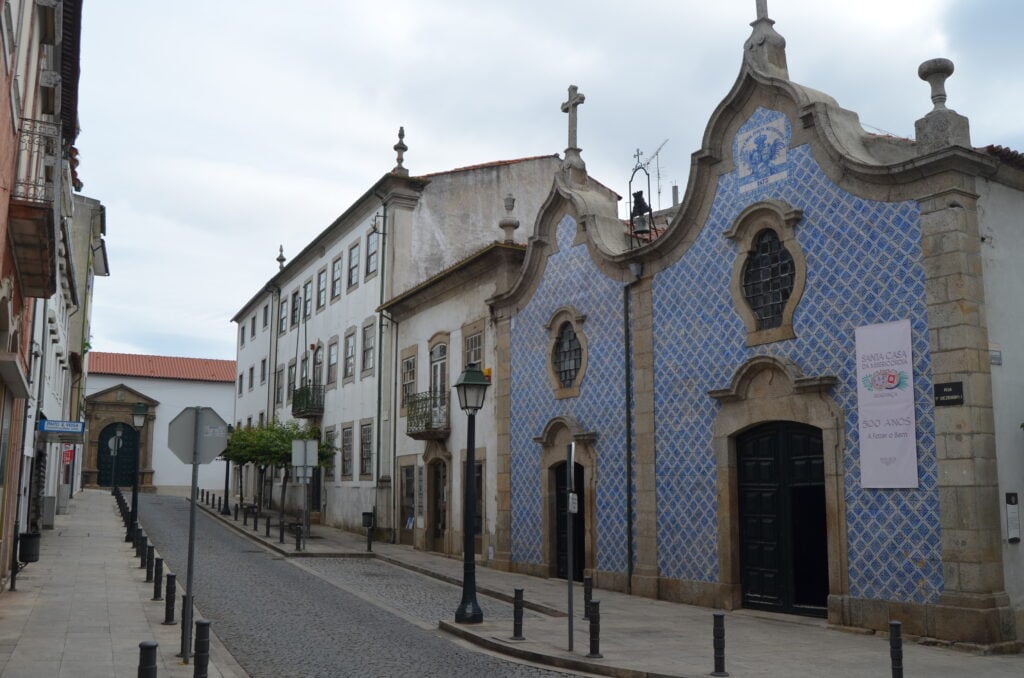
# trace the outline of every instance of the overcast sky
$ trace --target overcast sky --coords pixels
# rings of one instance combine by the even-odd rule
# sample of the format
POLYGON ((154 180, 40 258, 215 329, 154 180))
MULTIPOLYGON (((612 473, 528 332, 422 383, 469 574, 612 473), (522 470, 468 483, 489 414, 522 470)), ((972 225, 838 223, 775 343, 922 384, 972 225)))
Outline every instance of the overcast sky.
MULTIPOLYGON (((624 195, 637 147, 649 155, 667 138, 660 155, 663 206, 669 205, 673 182, 685 193, 691 153, 698 149, 708 117, 735 81, 756 0, 572 0, 460 1, 236 0, 84 1, 79 112, 82 192, 105 203, 111 277, 97 280, 93 314, 93 350, 234 359, 235 331, 230 319, 276 270, 277 247, 293 256, 392 166, 398 125, 406 129, 406 168, 418 175, 489 161, 562 152, 566 145, 566 116, 558 110, 569 84, 577 84, 587 101, 579 110, 579 144, 591 175, 624 195)), ((790 79, 830 94, 844 107, 857 112, 866 128, 912 138, 914 121, 931 110, 928 86, 916 77, 919 62, 942 55, 953 60, 957 71, 947 83, 948 106, 970 118, 973 145, 1000 144, 1024 151, 1021 27, 1024 4, 1018 0, 863 0, 856 2, 769 0, 769 13, 786 39, 790 79)))

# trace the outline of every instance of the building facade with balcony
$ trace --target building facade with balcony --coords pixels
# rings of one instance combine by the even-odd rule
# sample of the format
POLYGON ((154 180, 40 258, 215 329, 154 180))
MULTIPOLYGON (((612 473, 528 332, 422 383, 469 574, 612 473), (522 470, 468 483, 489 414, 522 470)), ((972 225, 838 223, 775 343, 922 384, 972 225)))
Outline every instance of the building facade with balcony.
MULTIPOLYGON (((482 409, 476 414, 474 479, 477 499, 475 552, 486 562, 493 559, 497 510, 497 432, 495 426, 495 394, 509 386, 495 379, 496 339, 486 300, 509 288, 519 272, 526 246, 509 241, 488 244, 462 261, 388 301, 381 310, 396 323, 399 374, 394 436, 396 455, 397 540, 420 549, 456 554, 463 551, 463 496, 466 478, 467 416, 461 411, 452 387, 461 372, 472 362, 492 378, 482 409)), ((500 235, 496 223, 492 233, 500 235)))
MULTIPOLYGON (((78 131, 77 106, 81 4, 79 0, 11 0, 0 3, 0 58, 0 181, 11 190, 0 193, 0 425, 0 569, 7 577, 15 533, 42 527, 44 497, 54 488, 57 474, 45 442, 34 434, 45 413, 41 400, 48 395, 66 394, 67 386, 60 367, 54 373, 52 362, 44 369, 42 356, 58 350, 50 341, 47 307, 54 309, 58 324, 77 309, 78 300, 69 235, 72 191, 78 188, 73 145, 78 131)), ((64 397, 59 406, 50 398, 49 411, 69 416, 64 397)))
MULTIPOLYGON (((398 395, 399 348, 394 335, 399 324, 378 310, 381 304, 462 261, 495 240, 497 224, 505 214, 503 198, 512 192, 521 208, 516 212, 532 220, 562 163, 557 154, 484 164, 433 174, 412 177, 404 166, 404 132, 400 132, 397 167, 381 178, 328 227, 281 268, 234 316, 238 341, 238 372, 242 386, 236 398, 235 424, 258 423, 260 409, 269 401, 264 419, 302 419, 318 427, 323 437, 335 447, 334 461, 314 478, 310 504, 325 523, 355 529, 361 526, 362 512, 375 511, 377 528, 396 530, 399 497, 394 491, 394 453, 399 434, 395 409, 398 395), (266 384, 256 384, 249 393, 249 369, 258 374, 264 360, 272 367, 266 384), (269 333, 262 335, 263 308, 269 308, 269 333), (257 329, 255 345, 250 331, 255 321, 257 329)), ((447 433, 449 401, 437 398, 424 404, 423 435, 415 441, 420 446, 447 433)), ((301 490, 292 490, 288 501, 294 509, 302 505, 301 490)), ((450 400, 450 379, 444 391, 450 400)))

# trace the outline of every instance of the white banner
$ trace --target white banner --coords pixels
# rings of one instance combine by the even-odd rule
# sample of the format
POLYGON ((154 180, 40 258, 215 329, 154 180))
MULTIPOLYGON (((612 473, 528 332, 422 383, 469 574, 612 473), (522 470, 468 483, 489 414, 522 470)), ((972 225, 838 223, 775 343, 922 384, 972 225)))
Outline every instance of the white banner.
POLYGON ((903 320, 855 328, 856 344, 861 486, 865 488, 918 488, 915 410, 910 321, 903 320))

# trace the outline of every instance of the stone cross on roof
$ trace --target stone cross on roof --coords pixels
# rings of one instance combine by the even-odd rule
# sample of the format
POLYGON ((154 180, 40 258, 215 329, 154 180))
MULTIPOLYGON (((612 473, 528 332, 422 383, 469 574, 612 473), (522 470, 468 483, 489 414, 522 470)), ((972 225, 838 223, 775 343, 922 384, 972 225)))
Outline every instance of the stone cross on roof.
POLYGON ((569 114, 568 145, 569 148, 577 148, 577 107, 585 102, 585 95, 579 93, 576 85, 571 85, 568 89, 568 101, 561 103, 561 111, 569 114))
POLYGON ((563 162, 563 168, 570 171, 575 170, 580 171, 574 178, 585 181, 586 166, 580 155, 577 139, 577 107, 585 102, 585 95, 579 92, 577 85, 570 85, 568 89, 568 99, 561 104, 561 111, 569 114, 568 139, 568 146, 565 151, 565 158, 563 162))
POLYGON ((763 19, 768 18, 767 0, 756 0, 756 5, 757 19, 763 19))

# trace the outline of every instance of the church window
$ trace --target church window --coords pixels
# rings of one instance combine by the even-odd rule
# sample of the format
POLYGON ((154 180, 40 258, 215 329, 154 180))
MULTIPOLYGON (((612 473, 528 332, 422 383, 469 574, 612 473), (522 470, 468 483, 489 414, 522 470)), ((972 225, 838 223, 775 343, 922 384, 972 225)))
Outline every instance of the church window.
POLYGON ((577 397, 586 372, 588 355, 587 342, 583 327, 586 317, 571 307, 562 307, 555 312, 546 326, 548 333, 548 350, 549 362, 548 371, 555 398, 559 399, 577 397))
POLYGON ((794 279, 794 271, 793 258, 773 230, 767 229, 756 235, 754 251, 746 262, 743 277, 743 294, 755 316, 758 330, 781 326, 783 317, 783 311, 793 289, 794 279))
POLYGON ((555 369, 558 375, 559 381, 563 387, 572 387, 579 371, 581 360, 581 346, 571 323, 565 321, 560 328, 553 358, 555 369))
POLYGON ((795 231, 802 219, 802 212, 781 201, 766 200, 747 206, 724 236, 736 243, 737 254, 730 283, 730 290, 736 311, 746 327, 746 344, 751 347, 795 338, 793 317, 803 294, 807 273, 806 261, 795 231))

